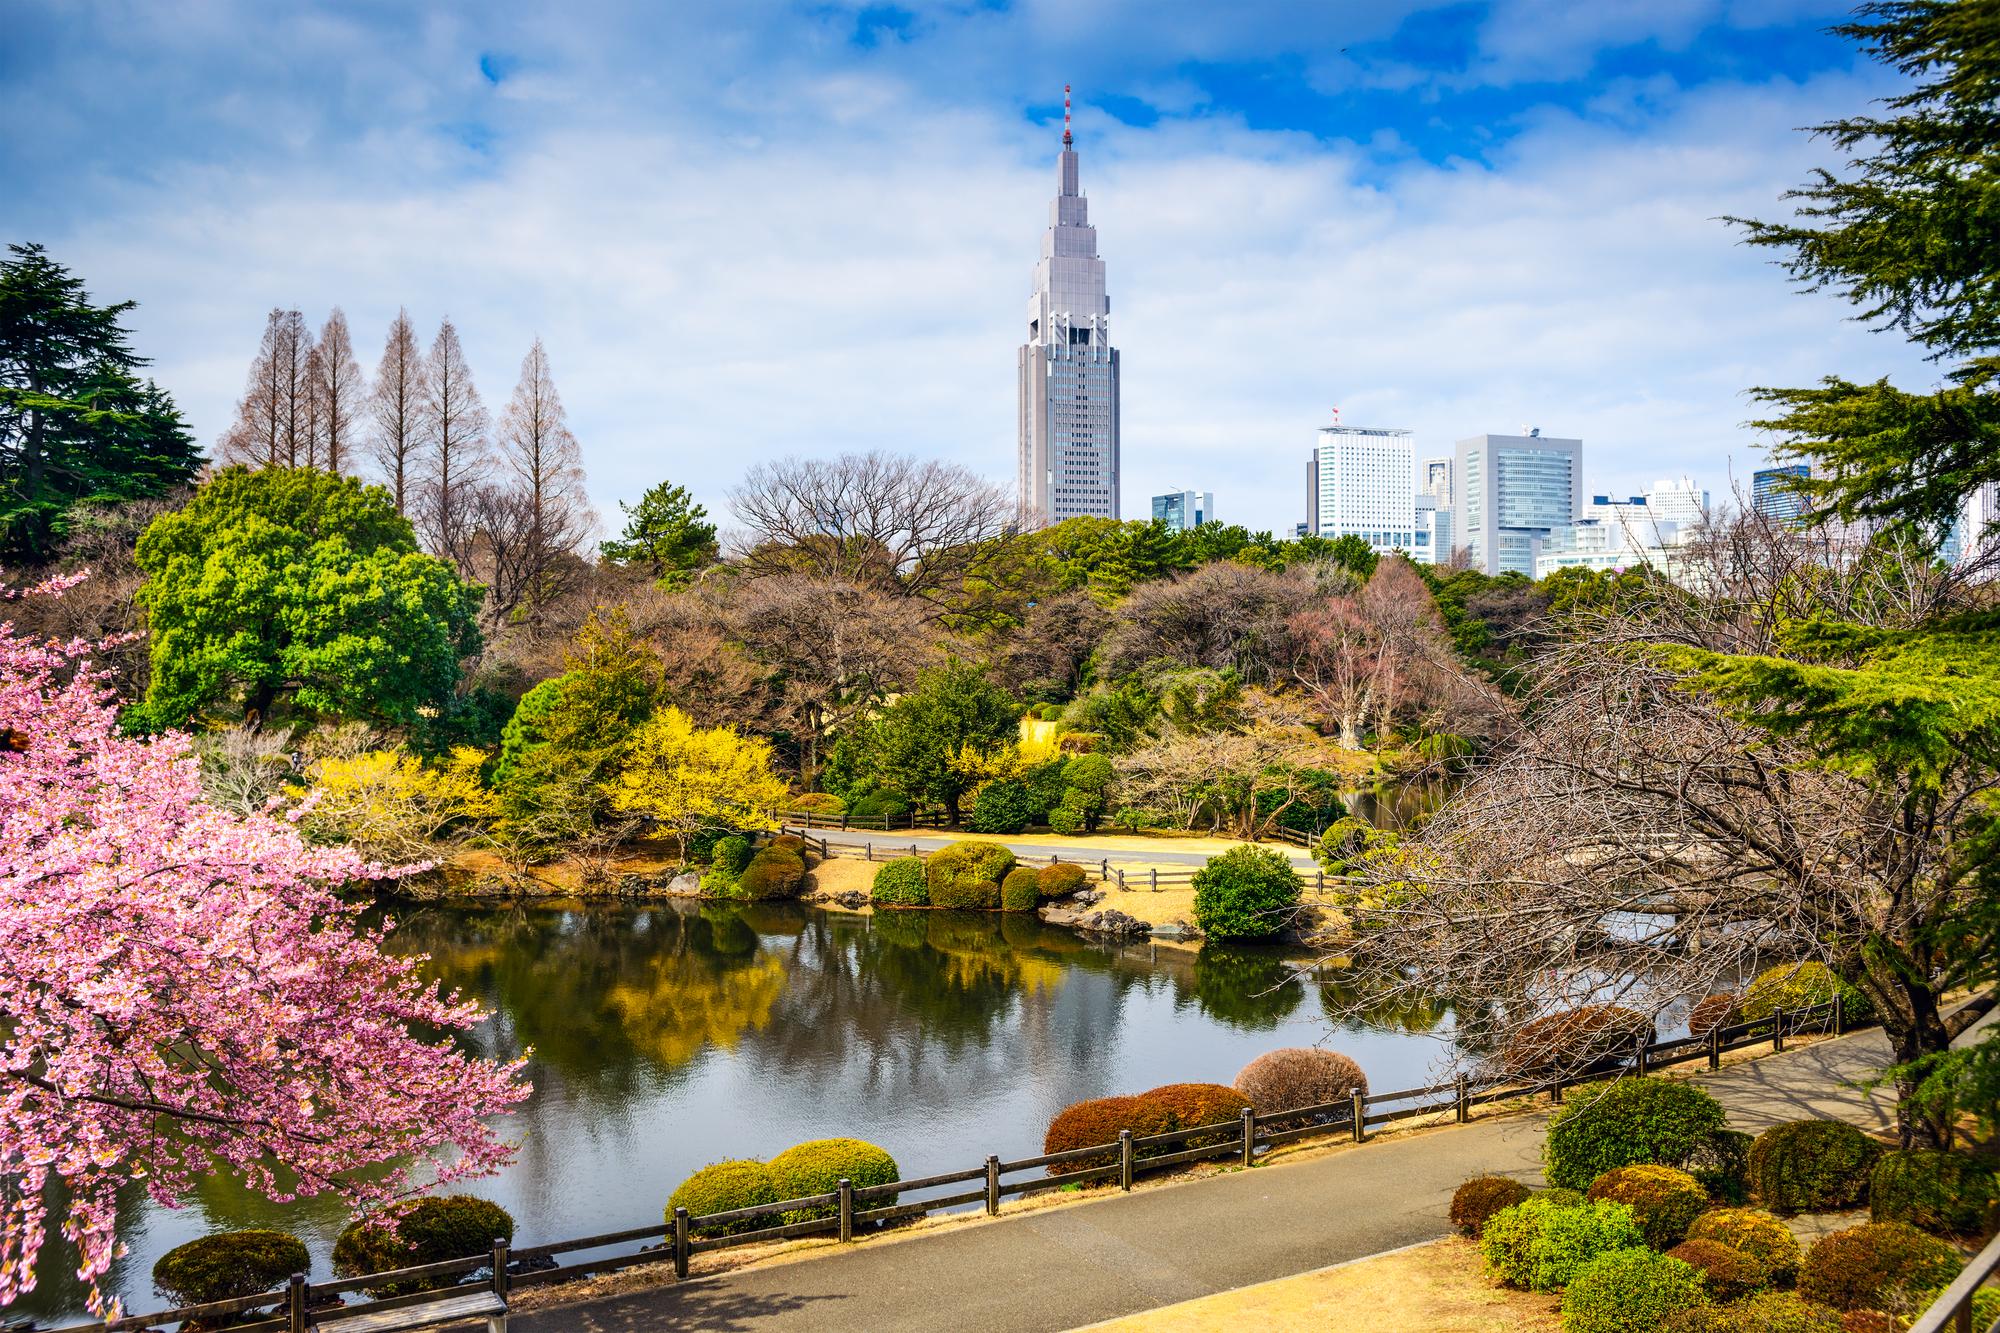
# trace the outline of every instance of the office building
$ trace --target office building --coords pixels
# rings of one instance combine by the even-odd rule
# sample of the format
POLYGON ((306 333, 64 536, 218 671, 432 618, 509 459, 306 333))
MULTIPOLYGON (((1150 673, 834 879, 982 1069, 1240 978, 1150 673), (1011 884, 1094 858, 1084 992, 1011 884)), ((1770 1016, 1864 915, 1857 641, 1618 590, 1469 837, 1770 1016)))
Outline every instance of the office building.
POLYGON ((1019 511, 1023 528, 1037 528, 1078 516, 1120 517, 1120 363, 1109 339, 1105 263, 1097 254, 1095 229, 1089 222, 1069 120, 1066 87, 1064 128, 1058 162, 1058 184, 1034 277, 1034 292, 1028 308, 1026 341, 1019 351, 1019 511))
POLYGON ((1414 527, 1410 552, 1413 559, 1423 563, 1448 563, 1453 555, 1452 526, 1453 510, 1447 505, 1441 505, 1434 495, 1419 490, 1414 499, 1414 527))
POLYGON ((1676 479, 1663 479, 1655 481, 1642 497, 1653 517, 1659 522, 1673 523, 1686 532, 1698 528, 1706 521, 1710 506, 1710 494, 1687 477, 1676 479))
POLYGON ((1453 460, 1449 458, 1428 458, 1421 463, 1417 490, 1419 494, 1428 495, 1435 499, 1439 507, 1450 508, 1453 503, 1453 460))
POLYGON ((1332 539, 1348 535, 1359 536, 1380 554, 1415 549, 1415 467, 1412 431, 1335 425, 1320 428, 1308 468, 1308 522, 1313 534, 1332 539))
POLYGON ((1154 521, 1162 522, 1172 531, 1185 531, 1214 520, 1214 505, 1212 493, 1188 491, 1178 491, 1153 497, 1151 504, 1151 516, 1154 521))
POLYGON ((1534 577, 1535 547, 1553 528, 1573 523, 1582 516, 1581 440, 1544 437, 1537 429, 1521 435, 1481 435, 1457 442, 1454 462, 1455 542, 1469 554, 1473 568, 1491 575, 1512 571, 1534 577))
POLYGON ((1794 520, 1803 515, 1808 507, 1807 498, 1793 487, 1796 480, 1810 477, 1810 467, 1805 464, 1793 464, 1757 470, 1753 473, 1752 490, 1753 508, 1758 515, 1779 520, 1794 520))
POLYGON ((1668 550, 1680 540, 1680 529, 1672 522, 1653 522, 1640 505, 1637 516, 1627 512, 1601 518, 1586 517, 1575 523, 1554 526, 1535 545, 1533 577, 1543 578, 1562 569, 1581 568, 1599 572, 1615 572, 1648 565, 1665 571, 1669 565, 1668 550))

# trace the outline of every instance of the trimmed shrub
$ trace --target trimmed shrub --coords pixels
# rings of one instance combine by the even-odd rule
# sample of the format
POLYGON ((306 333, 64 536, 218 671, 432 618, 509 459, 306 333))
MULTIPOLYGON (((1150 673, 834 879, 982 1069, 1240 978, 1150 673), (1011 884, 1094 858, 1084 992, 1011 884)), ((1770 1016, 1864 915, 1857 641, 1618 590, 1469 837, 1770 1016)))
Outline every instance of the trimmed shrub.
POLYGON ((1614 1168, 1645 1163, 1682 1166, 1723 1126, 1724 1112, 1712 1096, 1693 1084, 1655 1077, 1625 1078, 1573 1091, 1549 1124, 1544 1149, 1545 1176, 1552 1185, 1585 1190, 1599 1175, 1614 1168))
POLYGON ((1763 1205, 1780 1214, 1841 1209, 1860 1203, 1867 1193, 1869 1175, 1883 1148, 1852 1125, 1832 1120, 1801 1120, 1778 1125, 1757 1136, 1749 1154, 1749 1176, 1752 1187, 1763 1205))
POLYGON ((1721 1129, 1703 1142, 1682 1165, 1706 1189, 1712 1201, 1732 1206, 1740 1205, 1748 1199, 1748 1156, 1755 1137, 1740 1131, 1721 1129))
POLYGON ((1367 1093, 1367 1078, 1355 1060, 1339 1053, 1315 1048, 1293 1048, 1270 1051, 1248 1063, 1234 1079, 1235 1089, 1249 1099, 1259 1115, 1275 1115, 1298 1108, 1347 1101, 1354 1089, 1367 1093))
POLYGON ((253 1229, 206 1236, 171 1249, 155 1263, 151 1274, 156 1292, 164 1299, 177 1306, 202 1304, 256 1294, 283 1286, 294 1272, 307 1272, 312 1264, 304 1243, 286 1232, 264 1229, 253 1229))
POLYGON ((1567 1285, 1577 1272, 1600 1254, 1643 1245, 1642 1235, 1628 1205, 1608 1201, 1566 1206, 1544 1199, 1532 1198, 1494 1213, 1482 1226, 1480 1246, 1490 1274, 1508 1285, 1538 1291, 1555 1291, 1567 1285))
POLYGON ((809 846, 802 836, 794 834, 779 834, 768 838, 759 851, 773 850, 790 852, 805 857, 809 846))
MULTIPOLYGON (((378 1217, 359 1218, 340 1233, 332 1251, 333 1268, 337 1277, 350 1278, 489 1253, 494 1238, 512 1239, 515 1225, 512 1216, 496 1203, 470 1196, 433 1196, 394 1207, 397 1224, 393 1234, 378 1217)), ((455 1278, 395 1282, 366 1288, 370 1295, 385 1297, 453 1285, 455 1278)))
POLYGON ((1739 1021, 1740 1008, 1737 996, 1732 993, 1712 993, 1697 1001, 1690 1010, 1688 1025, 1691 1037, 1705 1037, 1716 1028, 1727 1026, 1739 1021))
POLYGON ((1770 1281, 1769 1269, 1756 1258, 1732 1246, 1713 1240, 1688 1239, 1675 1246, 1668 1253, 1702 1272, 1707 1289, 1717 1300, 1729 1301, 1764 1288, 1770 1281))
POLYGON ((1649 1247, 1666 1250, 1683 1240, 1693 1220, 1708 1207, 1707 1192, 1691 1174, 1676 1168, 1654 1164, 1640 1164, 1607 1170, 1593 1181, 1585 1197, 1590 1201, 1609 1200, 1629 1205, 1649 1247))
POLYGON ((1213 940, 1268 939, 1282 932, 1289 924, 1302 895, 1302 881, 1286 856, 1264 847, 1240 846, 1212 858, 1192 877, 1195 891, 1194 912, 1198 927, 1213 940))
POLYGON ((1000 893, 999 882, 1016 863, 1012 851, 995 843, 965 840, 952 843, 932 854, 925 863, 927 883, 931 906, 991 911, 999 906, 1000 893))
POLYGON ((1776 1284, 1787 1285, 1795 1279, 1803 1257, 1799 1243, 1782 1221, 1767 1213, 1747 1208, 1713 1209, 1698 1216, 1688 1230, 1688 1240, 1712 1241, 1743 1252, 1762 1265, 1776 1284))
POLYGON ((1985 1215, 1996 1196, 1996 1172, 1989 1163, 1960 1154, 1928 1150, 1885 1151, 1875 1163, 1869 1178, 1870 1217, 1874 1222, 1901 1221, 1930 1232, 1969 1236, 1981 1233, 1985 1215))
POLYGON ((807 867, 802 856, 791 850, 774 846, 761 849, 754 855, 738 881, 742 895, 753 900, 763 900, 796 897, 803 885, 807 867))
POLYGON ((1017 912, 1033 912, 1037 907, 1041 899, 1039 888, 1039 873, 1031 867, 1017 866, 1007 874, 1001 885, 1001 906, 1003 910, 1017 912))
POLYGON ((1045 900, 1054 900, 1068 897, 1082 890, 1088 882, 1088 875, 1081 865, 1067 862, 1057 862, 1037 872, 1039 896, 1045 900))
POLYGON ((889 906, 920 907, 930 905, 923 859, 913 856, 895 859, 884 864, 876 873, 871 890, 871 899, 875 904, 889 906))
POLYGON ((1963 1262, 1954 1247, 1903 1222, 1866 1223, 1823 1236, 1808 1252, 1799 1273, 1798 1288, 1800 1295, 1843 1311, 1892 1308, 1919 1293, 1948 1285, 1959 1273, 1963 1262))
POLYGON ((1047 823, 1052 833, 1066 837, 1078 836, 1084 833, 1087 820, 1087 812, 1081 803, 1072 804, 1066 794, 1064 799, 1048 811, 1047 823))
POLYGON ((821 791, 804 793, 790 797, 788 801, 789 809, 797 811, 809 811, 816 814, 841 814, 845 808, 845 802, 835 793, 821 791))
POLYGON ((1526 1201, 1532 1193, 1524 1184, 1511 1178, 1496 1176, 1482 1176, 1467 1181, 1454 1192, 1449 1209, 1449 1219, 1461 1234, 1470 1237, 1478 1237, 1487 1219, 1502 1209, 1526 1201))
POLYGON ((899 794, 878 790, 853 799, 846 809, 851 819, 873 822, 881 820, 891 827, 902 827, 908 820, 912 811, 911 803, 899 794))
POLYGON ((1548 1200, 1552 1204, 1559 1206, 1579 1206, 1586 1202, 1583 1191, 1562 1187, 1545 1187, 1531 1191, 1531 1197, 1548 1200))
POLYGON ((1242 1111, 1252 1106, 1250 1100, 1234 1089, 1223 1085, 1207 1083, 1181 1083, 1160 1086, 1138 1095, 1142 1100, 1166 1109, 1176 1130, 1230 1121, 1220 1133, 1189 1139, 1183 1147, 1192 1148, 1218 1143, 1231 1138, 1242 1111))
POLYGON ((1614 1005, 1590 1005, 1548 1015, 1523 1025, 1511 1038, 1497 1059, 1502 1072, 1510 1076, 1524 1076, 1552 1069, 1587 1069, 1608 1059, 1629 1054, 1641 1039, 1650 1042, 1656 1033, 1652 1021, 1640 1013, 1614 1005))
MULTIPOLYGON (((1050 1154, 1106 1144, 1115 1144, 1121 1130, 1130 1129, 1136 1138, 1167 1132, 1175 1127, 1170 1109, 1159 1103, 1131 1095, 1089 1099, 1066 1107, 1053 1118, 1045 1134, 1043 1153, 1050 1154)), ((1116 1150, 1048 1167, 1048 1173, 1054 1175, 1114 1164, 1118 1159, 1116 1150)))
POLYGON ((1837 994, 1845 996, 1845 1018, 1852 1022, 1872 1016, 1872 1007, 1862 994, 1841 980, 1824 963, 1810 961, 1794 964, 1781 964, 1761 972, 1745 990, 1740 1008, 1741 1021, 1750 1022, 1768 1018, 1778 1007, 1790 1010, 1830 1003, 1837 994))
POLYGON ((1033 795, 1025 784, 1017 780, 1007 779, 987 783, 980 788, 973 801, 967 826, 976 832, 991 834, 1019 834, 1032 823, 1037 812, 1033 795))
POLYGON ((1654 1333, 1668 1316, 1711 1304, 1700 1273, 1685 1261, 1641 1247, 1601 1254, 1577 1273, 1562 1296, 1563 1333, 1654 1333))
MULTIPOLYGON (((856 1188, 886 1184, 899 1179, 900 1171, 892 1155, 876 1146, 854 1138, 833 1138, 806 1142, 787 1149, 772 1159, 767 1167, 779 1200, 794 1199, 835 1192, 839 1179, 848 1178, 856 1188)), ((783 1213, 786 1224, 833 1217, 838 1213, 837 1204, 830 1203, 783 1213)), ((865 1200, 868 1209, 892 1206, 897 1198, 894 1194, 865 1200)))
POLYGON ((1841 1315, 1827 1307, 1802 1300, 1793 1293, 1766 1291, 1727 1305, 1692 1309, 1668 1317, 1660 1326, 1662 1333, 1844 1333, 1841 1315))
MULTIPOLYGON (((667 1222, 671 1227, 675 1210, 684 1206, 693 1218, 776 1202, 781 1197, 768 1165, 760 1161, 739 1158, 705 1166, 686 1179, 672 1194, 664 1212, 667 1222)), ((769 1214, 708 1227, 696 1226, 691 1233, 697 1236, 723 1236, 756 1230, 777 1224, 776 1214, 769 1214)))

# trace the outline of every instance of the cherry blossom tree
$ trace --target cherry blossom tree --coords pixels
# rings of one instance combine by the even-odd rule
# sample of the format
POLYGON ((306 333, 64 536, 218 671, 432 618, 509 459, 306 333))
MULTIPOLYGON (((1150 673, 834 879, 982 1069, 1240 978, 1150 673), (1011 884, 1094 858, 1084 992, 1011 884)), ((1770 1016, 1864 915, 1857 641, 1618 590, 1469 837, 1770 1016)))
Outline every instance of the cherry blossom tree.
MULTIPOLYGON (((48 1227, 51 1182, 69 1201, 60 1225, 99 1314, 116 1308, 96 1284, 122 1250, 114 1201, 119 1187, 139 1181, 160 1204, 178 1205, 203 1176, 225 1170, 276 1201, 333 1191, 361 1209, 449 1180, 492 1173, 513 1151, 488 1121, 527 1095, 519 1067, 471 1056, 450 1039, 485 1017, 477 1006, 424 980, 419 957, 394 957, 334 887, 389 872, 344 848, 311 848, 283 817, 229 814, 204 803, 188 737, 173 733, 145 740, 121 736, 89 643, 33 641, 0 623, 0 1309, 29 1290, 48 1227)), ((75 579, 44 584, 28 595, 57 595, 75 579)))

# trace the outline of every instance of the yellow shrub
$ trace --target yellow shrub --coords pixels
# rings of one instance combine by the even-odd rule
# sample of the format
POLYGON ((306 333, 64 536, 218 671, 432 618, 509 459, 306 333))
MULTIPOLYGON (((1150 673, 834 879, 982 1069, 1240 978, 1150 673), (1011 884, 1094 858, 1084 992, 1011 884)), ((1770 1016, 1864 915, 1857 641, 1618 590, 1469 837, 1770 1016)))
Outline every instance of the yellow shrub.
POLYGON ((348 843, 370 858, 390 863, 426 860, 436 855, 439 843, 449 843, 478 830, 494 813, 492 797, 479 778, 484 756, 478 749, 459 747, 442 762, 429 765, 402 751, 380 750, 324 760, 314 768, 309 807, 299 823, 308 837, 320 843, 348 843))

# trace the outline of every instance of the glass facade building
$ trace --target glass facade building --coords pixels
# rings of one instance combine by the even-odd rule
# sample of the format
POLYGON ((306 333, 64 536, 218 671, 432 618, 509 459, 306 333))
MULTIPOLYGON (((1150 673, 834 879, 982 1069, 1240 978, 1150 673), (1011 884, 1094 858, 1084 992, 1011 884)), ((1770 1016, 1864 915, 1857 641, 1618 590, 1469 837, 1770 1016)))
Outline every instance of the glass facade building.
POLYGON ((1333 426, 1320 428, 1307 473, 1308 523, 1313 534, 1328 538, 1357 535, 1379 554, 1401 551, 1413 553, 1418 549, 1414 449, 1410 430, 1333 426))
POLYGON ((1555 528, 1573 523, 1581 515, 1581 440, 1549 438, 1533 432, 1514 436, 1484 435, 1457 442, 1454 461, 1456 502, 1455 542, 1469 553, 1473 567, 1493 576, 1512 570, 1534 578, 1536 545, 1555 528))
POLYGON ((1152 497, 1151 518, 1174 531, 1187 531, 1204 523, 1215 521, 1213 494, 1205 492, 1181 491, 1152 497))
POLYGON ((1752 480, 1752 502, 1755 512, 1761 516, 1783 520, 1797 519, 1806 512, 1807 498, 1794 488, 1795 480, 1810 477, 1810 467, 1804 463, 1755 470, 1752 480))

